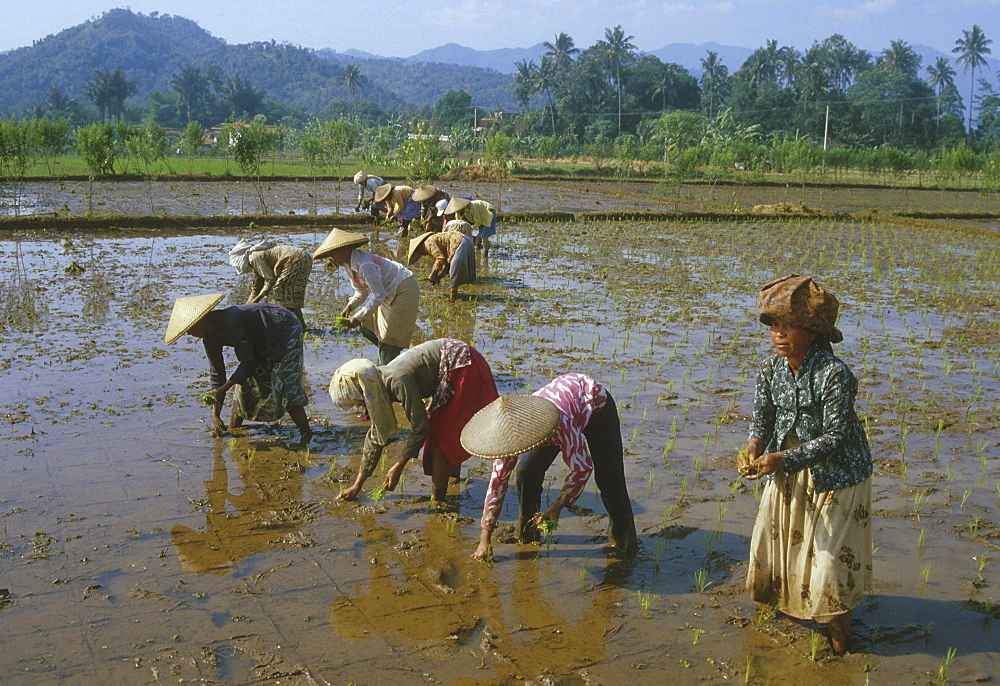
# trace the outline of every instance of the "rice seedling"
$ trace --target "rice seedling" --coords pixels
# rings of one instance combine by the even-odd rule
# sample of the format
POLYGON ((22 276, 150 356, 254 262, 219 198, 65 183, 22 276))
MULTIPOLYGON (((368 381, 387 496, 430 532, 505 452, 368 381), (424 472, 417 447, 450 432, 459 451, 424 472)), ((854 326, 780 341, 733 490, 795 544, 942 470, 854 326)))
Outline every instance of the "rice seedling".
POLYGON ((636 593, 638 601, 647 618, 650 616, 650 607, 654 596, 651 594, 642 590, 637 590, 636 593))
POLYGON ((914 493, 913 514, 918 521, 920 521, 920 512, 924 504, 930 498, 929 494, 918 492, 914 493))
POLYGON ((748 655, 746 661, 744 673, 744 683, 749 684, 751 680, 752 674, 752 656, 748 655))
POLYGON ((918 554, 922 552, 922 550, 925 540, 925 535, 926 533, 925 528, 921 527, 920 533, 918 537, 918 544, 917 548, 918 550, 918 554))
POLYGON ((388 489, 387 485, 384 482, 377 487, 370 489, 367 494, 376 504, 383 500, 388 489))
POLYGON ((655 542, 653 552, 653 557, 654 569, 658 569, 660 565, 662 557, 665 552, 666 546, 665 542, 662 539, 655 542))
POLYGON ((453 519, 446 519, 444 523, 444 527, 446 535, 450 538, 454 537, 455 531, 456 521, 453 519))
POLYGON ((937 676, 939 682, 943 683, 947 682, 948 677, 948 673, 956 655, 957 651, 953 647, 949 647, 939 664, 937 676))
POLYGON ((201 396, 201 404, 205 407, 212 407, 218 404, 218 399, 214 395, 210 394, 205 394, 201 396))
POLYGON ((920 590, 923 591, 928 583, 931 566, 930 563, 928 563, 921 566, 920 572, 922 585, 920 590))
POLYGON ((252 466, 255 458, 256 452, 256 446, 250 446, 247 451, 246 456, 248 465, 252 466))
POLYGON ((702 566, 693 575, 693 587, 699 594, 703 594, 707 588, 711 583, 708 579, 708 571, 706 567, 702 566))
POLYGON ((816 662, 817 660, 819 649, 821 635, 814 630, 810 630, 810 661, 816 662))
POLYGON ((964 490, 961 500, 960 509, 964 509, 965 504, 972 492, 972 488, 964 490))
POLYGON ((689 480, 688 476, 684 476, 681 482, 680 497, 682 501, 686 494, 689 484, 689 480))
POLYGON ((761 605, 755 614, 752 621, 755 627, 759 629, 766 623, 773 621, 777 613, 777 605, 773 606, 761 605))
POLYGON ((588 573, 590 564, 591 556, 588 554, 584 556, 580 573, 580 580, 582 581, 586 580, 588 573))
POLYGON ((652 495, 653 491, 655 473, 652 471, 648 471, 648 495, 652 495))
POLYGON ((976 561, 977 569, 977 578, 980 582, 984 580, 983 573, 985 566, 989 560, 988 556, 983 555, 982 555, 972 557, 976 561))
POLYGON ((873 651, 876 642, 881 632, 880 626, 876 623, 871 627, 870 638, 870 646, 873 651))

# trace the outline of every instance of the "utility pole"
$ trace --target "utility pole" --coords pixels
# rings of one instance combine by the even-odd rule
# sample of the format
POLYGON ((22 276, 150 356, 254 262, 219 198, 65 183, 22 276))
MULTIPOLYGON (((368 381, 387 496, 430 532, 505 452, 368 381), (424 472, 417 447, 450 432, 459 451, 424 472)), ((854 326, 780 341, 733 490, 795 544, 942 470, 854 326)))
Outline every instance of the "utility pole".
POLYGON ((823 150, 826 151, 828 142, 829 120, 830 109, 829 104, 826 107, 826 114, 824 130, 824 135, 823 150))

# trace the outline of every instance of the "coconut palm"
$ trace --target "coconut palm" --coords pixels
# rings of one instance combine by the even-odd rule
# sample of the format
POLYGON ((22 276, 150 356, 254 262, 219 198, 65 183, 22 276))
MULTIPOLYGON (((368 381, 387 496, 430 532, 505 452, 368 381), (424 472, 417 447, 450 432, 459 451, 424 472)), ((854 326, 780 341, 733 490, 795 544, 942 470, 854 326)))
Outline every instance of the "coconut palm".
POLYGON ((915 80, 923 58, 913 50, 907 42, 900 40, 891 41, 890 47, 882 51, 876 62, 876 66, 887 71, 905 75, 915 80))
POLYGON ((200 67, 189 65, 185 65, 170 78, 169 84, 179 97, 188 123, 199 117, 201 104, 208 99, 210 90, 209 80, 200 67))
POLYGON ((516 72, 512 86, 516 98, 522 110, 526 110, 528 106, 535 87, 537 66, 533 60, 523 60, 515 62, 516 72))
POLYGON ((573 39, 565 33, 559 33, 556 37, 553 43, 547 41, 542 44, 546 49, 545 57, 551 58, 556 69, 561 73, 566 72, 572 64, 575 55, 579 54, 580 50, 575 47, 573 39))
POLYGON ((239 117, 243 116, 252 117, 260 113, 266 96, 265 92, 258 89, 247 79, 237 74, 230 78, 223 87, 223 97, 233 114, 239 117))
POLYGON ((128 79, 123 71, 119 66, 113 73, 106 69, 100 69, 95 71, 93 79, 84 86, 84 94, 93 102, 100 112, 103 119, 112 118, 122 119, 124 112, 126 99, 137 91, 136 82, 128 79))
POLYGON ((346 66, 342 78, 342 82, 349 92, 354 103, 355 113, 357 108, 357 92, 365 87, 367 79, 361 72, 360 68, 355 64, 351 63, 346 66))
POLYGON ((970 71, 971 75, 968 130, 967 135, 971 134, 972 128, 972 119, 975 89, 975 69, 984 67, 987 63, 984 55, 991 54, 991 50, 988 46, 992 43, 992 39, 987 39, 979 25, 974 25, 971 31, 963 29, 963 38, 957 40, 952 52, 958 54, 957 62, 965 67, 965 71, 970 71))
POLYGON ((717 96, 720 101, 725 96, 725 88, 728 77, 728 68, 719 61, 717 52, 709 51, 706 58, 701 59, 702 74, 700 82, 703 92, 708 94, 708 109, 707 116, 711 119, 714 115, 714 107, 717 96))
POLYGON ((954 87, 954 79, 956 73, 947 57, 939 56, 934 65, 927 68, 928 76, 926 80, 936 93, 937 107, 937 120, 939 125, 941 114, 941 97, 944 90, 950 87, 954 87))
POLYGON ((599 49, 608 63, 610 74, 616 86, 618 103, 618 129, 620 134, 622 117, 621 111, 622 91, 621 67, 627 64, 633 59, 636 48, 631 42, 633 35, 626 36, 621 26, 619 25, 611 29, 605 29, 605 39, 598 42, 599 49))

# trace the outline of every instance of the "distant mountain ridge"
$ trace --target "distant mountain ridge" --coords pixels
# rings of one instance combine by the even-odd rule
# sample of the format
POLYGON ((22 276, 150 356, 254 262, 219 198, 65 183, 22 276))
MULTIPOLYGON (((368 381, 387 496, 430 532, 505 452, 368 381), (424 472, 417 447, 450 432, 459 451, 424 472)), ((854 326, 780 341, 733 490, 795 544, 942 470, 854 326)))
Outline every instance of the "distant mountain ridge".
MULTIPOLYGON (((540 61, 545 53, 544 42, 524 48, 478 50, 451 43, 403 58, 385 57, 359 50, 308 49, 274 41, 232 45, 206 31, 187 18, 156 13, 140 15, 126 9, 113 9, 94 19, 0 55, 0 114, 23 114, 35 103, 43 102, 51 86, 82 102, 84 85, 93 78, 95 70, 123 68, 129 79, 136 81, 137 93, 130 101, 143 101, 154 91, 171 92, 170 79, 182 66, 219 66, 224 77, 240 74, 274 100, 319 112, 332 101, 348 101, 353 98, 342 82, 345 66, 358 63, 368 84, 358 95, 387 109, 409 104, 428 107, 449 91, 463 89, 472 96, 473 104, 484 109, 517 109, 512 87, 517 61, 540 61)), ((695 77, 701 77, 701 62, 711 50, 733 74, 756 49, 712 43, 700 44, 674 43, 647 52, 663 61, 679 64, 695 77)), ((912 49, 923 58, 921 74, 940 57, 948 58, 956 71, 956 86, 963 98, 968 98, 972 75, 955 64, 954 55, 926 46, 913 44, 912 49)), ((975 76, 992 80, 1000 69, 999 60, 987 58, 987 66, 975 76)))
MULTIPOLYGON (((0 113, 23 115, 35 104, 44 102, 50 88, 55 87, 70 97, 84 102, 83 87, 92 79, 96 70, 123 68, 128 78, 136 83, 136 93, 128 102, 145 101, 153 91, 171 92, 170 79, 183 65, 218 66, 224 78, 239 74, 265 93, 271 99, 317 112, 333 101, 349 101, 353 98, 343 83, 344 68, 348 62, 358 62, 361 53, 318 51, 272 41, 230 45, 186 18, 156 13, 145 15, 118 8, 93 19, 0 55, 0 113)), ((371 55, 362 71, 368 83, 358 96, 388 109, 406 104, 431 105, 449 90, 464 89, 472 95, 474 105, 489 109, 515 106, 510 75, 479 67, 437 64, 433 69, 371 55)))

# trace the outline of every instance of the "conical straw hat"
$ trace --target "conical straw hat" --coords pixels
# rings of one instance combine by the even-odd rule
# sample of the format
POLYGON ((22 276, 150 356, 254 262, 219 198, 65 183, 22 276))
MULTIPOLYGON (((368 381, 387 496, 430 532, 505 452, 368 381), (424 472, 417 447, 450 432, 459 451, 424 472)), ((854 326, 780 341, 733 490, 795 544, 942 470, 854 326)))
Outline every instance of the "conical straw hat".
POLYGON ((164 337, 164 342, 169 345, 175 341, 208 313, 225 297, 225 293, 217 293, 197 296, 176 298, 164 337))
POLYGON ((349 246, 357 246, 367 243, 369 239, 361 235, 335 228, 334 228, 321 245, 313 254, 313 259, 318 259, 330 256, 332 252, 342 247, 349 246))
POLYGON ((561 414, 557 406, 549 400, 533 395, 510 395, 499 397, 474 415, 463 429, 460 438, 463 448, 476 456, 488 459, 496 459, 516 456, 541 445, 555 432, 561 422, 561 414))
POLYGON ((385 200, 389 195, 394 187, 391 183, 385 183, 377 188, 374 195, 374 200, 377 202, 381 202, 385 200))
POLYGON ((435 185, 424 185, 414 191, 411 197, 416 202, 422 202, 434 196, 438 190, 435 185))
POLYGON ((407 264, 412 264, 414 261, 414 254, 419 248, 434 232, 426 232, 415 238, 411 239, 408 249, 407 260, 407 264))
POLYGON ((449 215, 454 214, 468 206, 471 201, 465 198, 452 197, 445 209, 445 214, 449 215))

